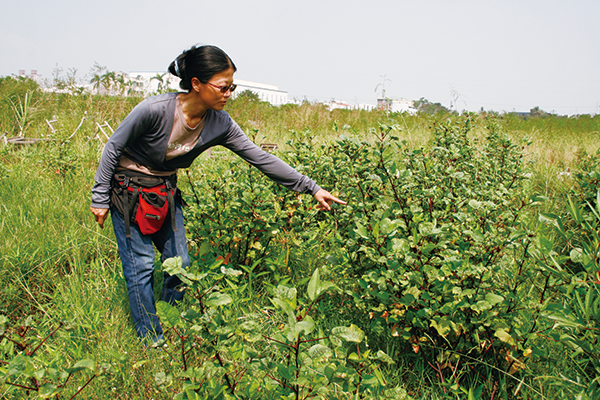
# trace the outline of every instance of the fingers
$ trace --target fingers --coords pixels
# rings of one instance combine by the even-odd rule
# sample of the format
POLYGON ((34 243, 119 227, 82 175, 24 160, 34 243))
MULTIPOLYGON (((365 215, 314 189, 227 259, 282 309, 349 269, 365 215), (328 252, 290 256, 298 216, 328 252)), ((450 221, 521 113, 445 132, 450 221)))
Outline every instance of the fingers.
POLYGON ((103 229, 105 220, 106 220, 106 215, 102 216, 96 216, 96 221, 99 225, 101 229, 103 229))
POLYGON ((332 195, 330 195, 330 200, 334 202, 339 204, 346 205, 347 203, 332 195))
POLYGON ((344 205, 347 204, 346 202, 341 200, 334 196, 330 193, 323 189, 320 189, 314 196, 319 203, 316 208, 320 210, 324 210, 328 211, 331 210, 331 203, 333 202, 344 205))
POLYGON ((96 221, 103 230, 105 220, 108 216, 108 209, 104 209, 91 207, 91 211, 94 215, 96 221))

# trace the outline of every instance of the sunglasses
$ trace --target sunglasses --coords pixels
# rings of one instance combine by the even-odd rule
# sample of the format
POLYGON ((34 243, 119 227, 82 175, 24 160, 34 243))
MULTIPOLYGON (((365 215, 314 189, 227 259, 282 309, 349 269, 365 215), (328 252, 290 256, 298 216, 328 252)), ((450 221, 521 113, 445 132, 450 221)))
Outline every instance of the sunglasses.
POLYGON ((206 82, 210 85, 218 89, 221 93, 225 93, 228 91, 232 92, 236 89, 237 85, 235 84, 233 84, 225 86, 218 86, 213 84, 209 82, 206 82))

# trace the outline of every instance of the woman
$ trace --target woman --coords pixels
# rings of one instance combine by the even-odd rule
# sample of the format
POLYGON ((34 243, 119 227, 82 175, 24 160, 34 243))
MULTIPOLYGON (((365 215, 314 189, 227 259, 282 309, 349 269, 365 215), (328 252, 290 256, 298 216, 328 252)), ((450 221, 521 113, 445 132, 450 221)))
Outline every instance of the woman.
MULTIPOLYGON (((170 73, 181 78, 180 86, 185 92, 164 94, 145 99, 126 117, 106 144, 95 178, 96 183, 92 190, 91 212, 102 229, 110 210, 128 291, 131 310, 137 332, 140 337, 155 341, 162 338, 162 329, 157 318, 153 294, 154 244, 161 253, 161 260, 177 256, 182 258, 184 267, 190 265, 180 201, 176 188, 176 169, 189 167, 195 158, 212 146, 220 145, 228 148, 260 170, 272 180, 294 191, 313 195, 319 203, 318 208, 329 211, 331 202, 346 204, 274 156, 261 150, 249 140, 240 128, 223 109, 235 88, 233 77, 236 67, 230 58, 220 49, 213 46, 195 46, 180 55, 169 67, 170 73)), ((180 282, 177 277, 165 276, 162 300, 173 303, 182 299, 183 293, 174 290, 180 282)))

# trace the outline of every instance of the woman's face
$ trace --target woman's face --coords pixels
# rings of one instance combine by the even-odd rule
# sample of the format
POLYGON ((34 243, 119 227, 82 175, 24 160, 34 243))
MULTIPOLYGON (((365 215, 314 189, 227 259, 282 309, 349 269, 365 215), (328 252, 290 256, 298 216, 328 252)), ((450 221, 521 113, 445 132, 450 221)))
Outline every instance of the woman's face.
POLYGON ((205 85, 198 81, 194 88, 197 88, 200 101, 206 109, 212 109, 218 111, 222 111, 231 95, 231 91, 227 90, 224 94, 219 88, 233 84, 234 68, 230 68, 212 76, 205 85))

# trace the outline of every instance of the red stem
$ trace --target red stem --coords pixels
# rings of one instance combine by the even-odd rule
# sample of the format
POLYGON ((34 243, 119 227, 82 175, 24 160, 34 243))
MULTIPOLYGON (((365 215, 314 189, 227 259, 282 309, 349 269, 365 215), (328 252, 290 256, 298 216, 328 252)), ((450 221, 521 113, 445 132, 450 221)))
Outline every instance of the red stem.
POLYGON ((86 384, 77 391, 69 400, 71 400, 77 396, 96 376, 97 375, 93 375, 86 383, 86 384))

